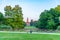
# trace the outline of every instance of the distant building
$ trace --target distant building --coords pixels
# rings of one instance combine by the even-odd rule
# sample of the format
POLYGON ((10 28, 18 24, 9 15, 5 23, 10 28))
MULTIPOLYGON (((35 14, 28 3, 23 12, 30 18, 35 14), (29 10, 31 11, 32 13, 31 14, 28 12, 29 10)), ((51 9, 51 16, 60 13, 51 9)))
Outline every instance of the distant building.
POLYGON ((30 26, 30 23, 28 18, 27 17, 26 24, 28 26, 30 26))
POLYGON ((30 26, 33 26, 34 24, 33 18, 32 20, 31 18, 30 26))

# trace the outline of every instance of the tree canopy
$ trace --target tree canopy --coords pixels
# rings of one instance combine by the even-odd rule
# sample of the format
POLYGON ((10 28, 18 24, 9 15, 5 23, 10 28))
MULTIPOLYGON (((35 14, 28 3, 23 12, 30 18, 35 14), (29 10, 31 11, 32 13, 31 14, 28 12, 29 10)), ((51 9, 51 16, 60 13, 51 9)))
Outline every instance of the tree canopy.
POLYGON ((13 29, 17 29, 24 28, 24 23, 23 18, 22 9, 23 8, 19 7, 19 5, 14 5, 16 6, 12 8, 11 6, 7 6, 4 8, 5 12, 5 14, 7 25, 10 25, 13 29))
POLYGON ((60 26, 59 23, 60 25, 60 5, 56 6, 58 7, 52 8, 49 10, 43 10, 45 11, 41 12, 41 15, 39 17, 37 28, 44 29, 48 29, 46 30, 50 29, 54 30, 57 29, 58 26, 60 26))

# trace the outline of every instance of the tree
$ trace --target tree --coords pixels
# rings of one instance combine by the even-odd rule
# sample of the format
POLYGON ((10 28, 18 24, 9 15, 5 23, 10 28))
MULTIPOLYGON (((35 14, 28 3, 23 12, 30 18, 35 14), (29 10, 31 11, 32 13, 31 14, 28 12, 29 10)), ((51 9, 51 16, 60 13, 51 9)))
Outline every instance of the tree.
POLYGON ((26 22, 24 22, 24 28, 26 26, 26 22))
POLYGON ((60 23, 60 5, 56 6, 58 7, 52 8, 50 10, 46 10, 42 12, 40 16, 39 15, 38 26, 37 27, 41 29, 49 29, 56 30, 60 23))
POLYGON ((7 25, 10 25, 13 29, 17 29, 24 28, 24 23, 23 19, 22 8, 18 6, 20 5, 15 5, 15 7, 13 8, 10 6, 6 6, 4 10, 5 10, 6 19, 7 23, 7 25))
POLYGON ((14 5, 16 6, 12 9, 14 13, 14 21, 17 23, 15 24, 18 29, 20 28, 24 28, 24 24, 23 26, 24 23, 23 18, 22 9, 23 8, 19 7, 19 5, 14 5))
POLYGON ((4 19, 4 17, 2 13, 0 11, 0 24, 2 24, 4 19))
POLYGON ((31 20, 30 25, 31 26, 33 26, 34 22, 33 24, 33 20, 31 20))
POLYGON ((49 20, 48 19, 47 26, 48 31, 49 29, 51 29, 49 30, 54 29, 55 25, 56 25, 53 19, 49 20))
POLYGON ((48 10, 45 10, 45 11, 41 13, 40 18, 38 24, 39 22, 39 26, 38 27, 42 29, 47 29, 47 25, 48 23, 47 22, 53 18, 53 17, 48 10))

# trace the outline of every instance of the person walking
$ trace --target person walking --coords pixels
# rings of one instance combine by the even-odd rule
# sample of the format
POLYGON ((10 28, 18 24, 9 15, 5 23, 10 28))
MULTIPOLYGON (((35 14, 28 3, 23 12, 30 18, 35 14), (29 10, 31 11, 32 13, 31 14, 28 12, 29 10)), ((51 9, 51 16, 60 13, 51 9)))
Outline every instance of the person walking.
POLYGON ((30 33, 32 33, 32 30, 30 30, 30 33))

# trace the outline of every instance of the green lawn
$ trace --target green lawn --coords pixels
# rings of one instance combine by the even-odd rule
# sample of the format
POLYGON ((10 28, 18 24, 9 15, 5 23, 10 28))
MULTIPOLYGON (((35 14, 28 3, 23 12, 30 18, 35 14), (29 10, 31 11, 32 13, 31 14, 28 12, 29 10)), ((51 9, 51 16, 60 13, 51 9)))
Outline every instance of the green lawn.
POLYGON ((60 40, 60 35, 56 35, 46 34, 34 34, 22 33, 0 33, 0 40, 60 40))

